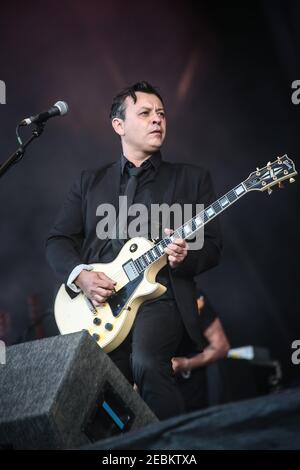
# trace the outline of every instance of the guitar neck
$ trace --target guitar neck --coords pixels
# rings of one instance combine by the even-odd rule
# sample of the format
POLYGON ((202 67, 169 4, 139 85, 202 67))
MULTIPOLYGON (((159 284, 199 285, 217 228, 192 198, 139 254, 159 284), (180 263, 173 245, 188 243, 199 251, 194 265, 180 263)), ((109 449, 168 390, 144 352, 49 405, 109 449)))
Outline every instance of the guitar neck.
POLYGON ((249 191, 247 182, 242 182, 232 189, 196 215, 174 231, 174 233, 170 236, 165 237, 153 247, 146 252, 134 261, 135 267, 139 274, 145 271, 148 267, 165 254, 165 249, 173 240, 178 238, 185 239, 191 238, 195 233, 211 220, 229 207, 249 191))

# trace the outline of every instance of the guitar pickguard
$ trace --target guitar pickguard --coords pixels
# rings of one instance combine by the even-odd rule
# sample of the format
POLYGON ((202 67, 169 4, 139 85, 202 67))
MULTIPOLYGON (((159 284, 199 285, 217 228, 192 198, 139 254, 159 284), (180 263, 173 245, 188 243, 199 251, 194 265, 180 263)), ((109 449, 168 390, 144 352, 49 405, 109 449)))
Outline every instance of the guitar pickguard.
POLYGON ((107 300, 107 302, 111 309, 112 313, 114 317, 118 317, 131 296, 143 279, 143 273, 135 279, 129 282, 112 296, 107 300))

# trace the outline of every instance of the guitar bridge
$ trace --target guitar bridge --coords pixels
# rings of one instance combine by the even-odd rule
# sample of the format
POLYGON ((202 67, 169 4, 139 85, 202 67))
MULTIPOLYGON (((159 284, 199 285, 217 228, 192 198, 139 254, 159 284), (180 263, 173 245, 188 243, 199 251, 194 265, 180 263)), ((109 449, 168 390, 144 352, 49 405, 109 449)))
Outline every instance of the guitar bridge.
POLYGON ((97 314, 97 310, 96 308, 90 299, 84 295, 84 299, 88 307, 92 314, 93 313, 95 315, 97 314))

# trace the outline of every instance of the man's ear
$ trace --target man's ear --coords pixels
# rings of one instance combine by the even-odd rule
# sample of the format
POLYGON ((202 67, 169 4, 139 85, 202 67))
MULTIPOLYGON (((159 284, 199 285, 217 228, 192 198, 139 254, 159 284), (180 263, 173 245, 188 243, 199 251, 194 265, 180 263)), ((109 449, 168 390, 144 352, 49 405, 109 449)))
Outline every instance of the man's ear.
POLYGON ((124 121, 122 119, 118 118, 114 118, 113 120, 112 118, 112 126, 117 134, 120 136, 123 136, 124 134, 124 121))

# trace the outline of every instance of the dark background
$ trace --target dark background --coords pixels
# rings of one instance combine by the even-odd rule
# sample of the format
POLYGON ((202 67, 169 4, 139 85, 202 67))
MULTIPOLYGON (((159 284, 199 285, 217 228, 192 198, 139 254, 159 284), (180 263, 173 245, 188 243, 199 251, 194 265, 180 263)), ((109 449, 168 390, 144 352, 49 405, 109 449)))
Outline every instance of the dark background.
MULTIPOLYGON (((122 1, 59 1, 43 2, 7 2, 0 7, 0 77, 7 85, 7 105, 0 105, 0 161, 4 161, 16 147, 15 126, 24 117, 43 111, 59 99, 67 101, 71 110, 64 118, 51 120, 40 140, 34 143, 22 161, 0 179, 1 258, 0 289, 1 334, 9 344, 56 332, 52 312, 56 281, 45 260, 44 247, 46 237, 67 191, 82 168, 99 166, 119 157, 119 141, 113 133, 108 116, 112 96, 124 86, 145 79, 157 86, 165 99, 168 119, 168 135, 163 154, 166 160, 200 163, 210 170, 219 196, 243 180, 257 167, 286 153, 298 164, 300 147, 299 140, 300 107, 291 103, 292 82, 300 78, 299 61, 300 39, 300 4, 296 1, 197 2, 162 1, 158 2, 122 1), (29 326, 41 314, 43 318, 40 329, 29 326)), ((268 347, 274 358, 279 358, 283 365, 285 383, 290 383, 300 375, 300 366, 291 365, 291 342, 300 339, 298 253, 299 227, 298 215, 299 185, 298 181, 293 185, 286 184, 285 190, 276 190, 270 197, 265 193, 252 192, 221 216, 224 245, 222 262, 218 267, 202 275, 199 281, 220 316, 233 347, 251 344, 268 347)), ((23 137, 31 132, 26 128, 23 137)))

